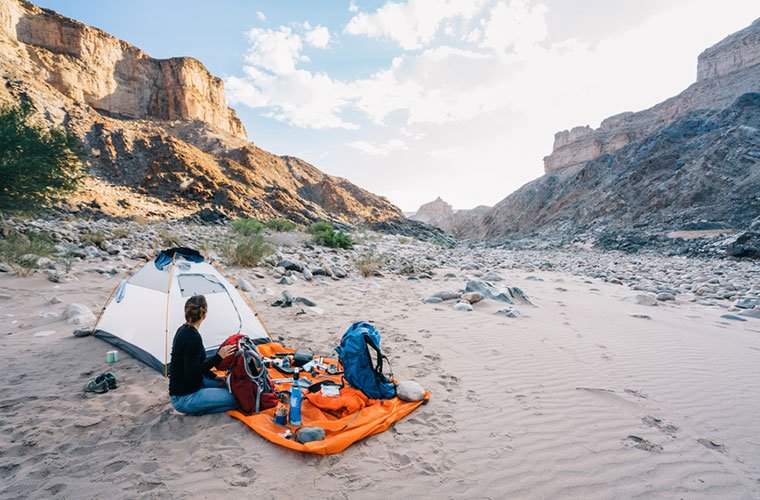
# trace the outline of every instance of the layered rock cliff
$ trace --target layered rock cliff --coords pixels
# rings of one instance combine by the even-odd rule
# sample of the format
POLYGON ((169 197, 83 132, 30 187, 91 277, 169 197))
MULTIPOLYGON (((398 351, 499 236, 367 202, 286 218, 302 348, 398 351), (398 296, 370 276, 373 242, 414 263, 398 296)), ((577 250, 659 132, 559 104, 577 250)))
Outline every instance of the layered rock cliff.
POLYGON ((220 212, 266 218, 282 216, 301 222, 324 218, 350 223, 403 219, 400 210, 383 198, 361 189, 344 179, 330 176, 300 159, 273 155, 248 142, 244 127, 233 110, 226 105, 222 80, 210 74, 200 62, 191 58, 154 59, 137 48, 106 33, 21 0, 0 0, 0 105, 29 101, 37 111, 36 118, 50 125, 63 126, 81 139, 91 174, 84 191, 72 197, 72 204, 84 205, 115 215, 187 215, 205 208, 220 212))
POLYGON ((479 232, 481 218, 492 208, 487 206, 479 206, 472 209, 458 210, 454 210, 452 206, 439 197, 436 200, 422 205, 410 218, 439 228, 457 237, 462 238, 468 237, 479 232))
POLYGON ((747 28, 730 36, 704 51, 698 58, 697 81, 680 94, 653 107, 637 113, 627 112, 606 118, 596 130, 586 126, 558 132, 555 136, 552 154, 544 158, 545 172, 550 173, 562 170, 616 151, 627 144, 643 138, 691 111, 703 109, 723 109, 743 94, 760 89, 760 18, 747 28))
POLYGON ((676 229, 684 229, 708 222, 717 227, 744 229, 760 214, 760 92, 742 95, 732 106, 720 111, 692 111, 647 137, 631 143, 611 154, 548 174, 527 184, 500 202, 483 217, 481 237, 495 239, 537 236, 546 239, 571 239, 582 232, 591 235, 613 230, 656 233, 676 229))

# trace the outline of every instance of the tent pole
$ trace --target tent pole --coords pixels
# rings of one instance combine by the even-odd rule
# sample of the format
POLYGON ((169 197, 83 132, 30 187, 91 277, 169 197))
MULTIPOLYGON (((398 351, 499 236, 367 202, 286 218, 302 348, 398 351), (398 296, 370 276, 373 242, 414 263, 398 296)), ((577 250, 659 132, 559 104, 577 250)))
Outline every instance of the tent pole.
POLYGON ((169 333, 169 323, 170 301, 170 297, 172 285, 172 280, 177 258, 173 255, 172 260, 172 265, 170 269, 168 282, 165 317, 165 353, 164 372, 164 376, 168 378, 169 333))

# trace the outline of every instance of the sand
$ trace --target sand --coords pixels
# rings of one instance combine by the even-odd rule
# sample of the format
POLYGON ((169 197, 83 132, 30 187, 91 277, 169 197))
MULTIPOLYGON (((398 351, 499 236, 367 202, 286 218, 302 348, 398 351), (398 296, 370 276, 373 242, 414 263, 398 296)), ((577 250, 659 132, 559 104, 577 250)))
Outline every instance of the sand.
POLYGON ((93 337, 75 338, 60 315, 67 303, 82 302, 97 311, 120 278, 85 272, 77 281, 56 285, 39 276, 0 278, 0 498, 213 498, 231 495, 268 498, 529 498, 760 498, 760 319, 738 322, 722 319, 723 309, 679 301, 646 307, 626 300, 637 293, 625 287, 552 272, 531 273, 544 281, 526 280, 528 272, 504 271, 505 284, 522 287, 537 307, 522 306, 519 319, 495 315, 501 304, 489 300, 476 304, 473 312, 453 311, 451 303, 423 304, 420 299, 441 290, 462 288, 467 271, 452 270, 458 277, 445 279, 442 269, 433 280, 412 281, 395 276, 277 285, 273 278, 251 278, 259 311, 272 333, 292 346, 307 346, 328 354, 352 320, 373 320, 378 327, 398 378, 417 380, 433 393, 431 401, 387 432, 362 441, 336 457, 305 456, 274 446, 225 414, 197 417, 179 416, 168 404, 167 383, 159 374, 124 354, 112 368, 122 385, 105 395, 83 395, 81 388, 88 378, 106 369, 105 353, 113 347, 93 337), (316 301, 323 314, 267 306, 283 288, 316 301), (53 296, 64 302, 50 305, 53 296))

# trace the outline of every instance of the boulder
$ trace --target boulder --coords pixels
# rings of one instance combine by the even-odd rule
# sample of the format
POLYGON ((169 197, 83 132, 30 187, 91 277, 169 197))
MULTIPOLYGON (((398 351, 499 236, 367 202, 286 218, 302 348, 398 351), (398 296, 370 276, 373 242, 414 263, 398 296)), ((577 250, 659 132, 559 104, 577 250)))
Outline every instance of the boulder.
POLYGON ((423 299, 423 303, 429 304, 433 304, 442 303, 443 301, 444 300, 439 297, 435 296, 430 296, 423 299))
POLYGON ((661 301, 673 301, 675 300, 675 296, 673 293, 669 292, 661 292, 656 295, 656 300, 661 301))
POLYGON ((745 231, 733 237, 726 243, 725 250, 727 255, 738 258, 743 258, 760 259, 760 232, 750 231, 745 231))
POLYGON ((483 298, 505 302, 511 304, 520 303, 533 305, 527 295, 519 287, 509 287, 500 291, 490 282, 482 280, 471 280, 466 283, 465 292, 479 292, 483 298))
POLYGON ((408 402, 424 400, 425 390, 418 382, 412 381, 401 381, 396 387, 397 396, 402 400, 408 402))
POLYGON ((301 272, 304 270, 304 264, 300 262, 295 260, 284 259, 279 261, 276 267, 281 267, 287 270, 301 272))
POLYGON ((459 302, 454 305, 454 309, 458 311, 468 312, 473 311, 473 309, 472 305, 466 302, 459 302))
POLYGON ((63 313, 63 317, 67 322, 69 324, 79 326, 84 326, 89 325, 95 322, 96 317, 88 307, 82 304, 76 303, 72 303, 66 307, 63 313))
POLYGON ((461 297, 461 300, 470 304, 474 304, 483 300, 483 296, 478 292, 466 292, 468 293, 464 293, 461 297))

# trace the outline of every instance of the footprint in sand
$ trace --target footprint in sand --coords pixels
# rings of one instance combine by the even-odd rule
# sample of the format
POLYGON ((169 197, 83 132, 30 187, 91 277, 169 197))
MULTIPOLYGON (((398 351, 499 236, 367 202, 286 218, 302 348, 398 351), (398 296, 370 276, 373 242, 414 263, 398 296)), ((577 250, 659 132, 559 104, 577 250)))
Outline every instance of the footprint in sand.
POLYGON ((641 419, 642 423, 650 427, 656 428, 672 437, 676 437, 675 433, 680 429, 676 425, 665 423, 662 419, 649 415, 641 419))
POLYGON ((727 453, 727 449, 724 444, 719 443, 709 439, 701 438, 696 440, 697 442, 709 449, 717 451, 721 453, 726 454, 727 453))
POLYGON ((640 437, 635 435, 628 435, 624 440, 625 444, 645 451, 655 453, 659 453, 663 451, 662 446, 640 437))

